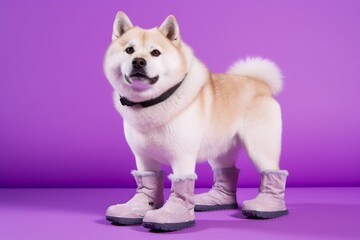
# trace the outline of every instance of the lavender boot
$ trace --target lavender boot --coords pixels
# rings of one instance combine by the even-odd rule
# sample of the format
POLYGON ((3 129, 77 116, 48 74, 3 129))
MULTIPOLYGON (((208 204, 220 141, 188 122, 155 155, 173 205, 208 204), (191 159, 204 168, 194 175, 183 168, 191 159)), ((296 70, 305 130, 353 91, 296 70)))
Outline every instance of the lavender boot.
POLYGON ((194 188, 196 176, 195 174, 193 175, 183 176, 179 177, 179 176, 170 175, 169 178, 172 182, 171 193, 168 201, 164 205, 163 207, 157 210, 151 211, 146 212, 145 216, 143 220, 143 226, 152 230, 157 231, 175 231, 190 227, 195 225, 194 204, 194 188))
POLYGON ((278 217, 288 214, 288 211, 286 207, 284 197, 285 193, 285 189, 286 179, 289 173, 285 170, 265 171, 261 173, 261 180, 260 191, 258 195, 252 200, 244 201, 242 207, 242 211, 244 215, 250 218, 257 218, 266 219, 278 217))
POLYGON ((195 203, 195 211, 208 211, 224 209, 230 209, 239 208, 236 199, 236 190, 239 173, 239 169, 232 167, 230 168, 225 168, 213 169, 214 175, 214 184, 209 192, 195 195, 194 199, 195 203))
POLYGON ((122 225, 128 225, 141 224, 144 216, 147 211, 157 209, 163 206, 164 201, 163 190, 164 183, 163 182, 163 171, 157 172, 153 172, 149 171, 143 172, 135 171, 135 170, 131 172, 135 179, 137 184, 137 188, 136 193, 127 203, 114 205, 109 207, 106 212, 106 219, 111 222, 115 224, 122 225))

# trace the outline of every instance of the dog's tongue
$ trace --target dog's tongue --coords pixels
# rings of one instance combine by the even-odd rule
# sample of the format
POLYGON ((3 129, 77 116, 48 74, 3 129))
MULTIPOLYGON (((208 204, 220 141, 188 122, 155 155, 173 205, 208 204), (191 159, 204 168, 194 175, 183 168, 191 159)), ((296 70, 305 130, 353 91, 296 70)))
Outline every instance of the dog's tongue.
POLYGON ((131 78, 132 82, 131 87, 135 90, 139 91, 148 89, 149 88, 149 84, 148 81, 142 78, 137 77, 133 77, 131 78))

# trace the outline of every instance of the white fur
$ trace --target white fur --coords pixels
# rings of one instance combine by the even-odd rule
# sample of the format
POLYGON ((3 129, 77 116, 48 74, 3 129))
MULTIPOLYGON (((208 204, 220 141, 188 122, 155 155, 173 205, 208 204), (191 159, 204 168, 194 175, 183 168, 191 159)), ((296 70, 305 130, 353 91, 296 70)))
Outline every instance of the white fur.
POLYGON ((281 91, 283 86, 282 75, 279 68, 270 60, 259 57, 249 57, 244 60, 240 60, 236 62, 232 65, 228 71, 228 73, 235 74, 252 77, 252 78, 256 78, 264 82, 270 87, 273 94, 276 95, 281 91))

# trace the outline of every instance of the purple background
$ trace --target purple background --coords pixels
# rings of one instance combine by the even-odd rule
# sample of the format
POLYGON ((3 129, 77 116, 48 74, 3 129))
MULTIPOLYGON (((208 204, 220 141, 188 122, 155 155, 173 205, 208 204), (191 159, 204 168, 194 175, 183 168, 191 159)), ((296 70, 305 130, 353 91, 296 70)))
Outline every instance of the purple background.
MULTIPOLYGON (((111 88, 104 76, 102 69, 103 56, 111 38, 112 23, 117 10, 124 10, 135 24, 147 28, 157 26, 170 14, 174 14, 179 22, 183 39, 192 47, 197 55, 215 72, 225 71, 232 62, 248 55, 260 55, 274 60, 281 68, 285 77, 285 90, 277 97, 283 108, 284 133, 283 137, 282 168, 290 170, 288 186, 360 186, 360 1, 274 1, 64 1, 20 1, 1 0, 0 6, 0 187, 129 187, 135 186, 129 170, 135 168, 134 160, 123 136, 122 121, 112 104, 111 88)), ((258 174, 245 155, 241 154, 238 165, 242 170, 239 186, 257 186, 259 179, 258 174)), ((212 183, 211 171, 206 163, 197 166, 198 179, 197 186, 208 187, 212 183)))

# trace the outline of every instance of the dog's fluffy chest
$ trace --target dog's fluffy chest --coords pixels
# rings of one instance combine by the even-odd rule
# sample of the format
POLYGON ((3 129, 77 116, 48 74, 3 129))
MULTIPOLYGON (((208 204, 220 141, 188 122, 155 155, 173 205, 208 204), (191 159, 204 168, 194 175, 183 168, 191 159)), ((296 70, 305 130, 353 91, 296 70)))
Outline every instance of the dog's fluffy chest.
POLYGON ((173 125, 168 125, 159 127, 143 132, 139 131, 125 123, 124 127, 125 133, 126 138, 128 142, 135 154, 143 158, 148 158, 165 163, 169 163, 182 149, 190 148, 184 142, 182 134, 180 134, 180 129, 176 129, 173 125))
POLYGON ((145 157, 149 157, 155 160, 168 163, 172 158, 177 158, 181 155, 188 153, 196 154, 198 152, 203 132, 203 128, 201 125, 199 116, 196 116, 196 109, 188 109, 184 113, 167 123, 157 127, 144 130, 140 130, 124 121, 124 129, 126 138, 133 151, 137 154, 145 157))

